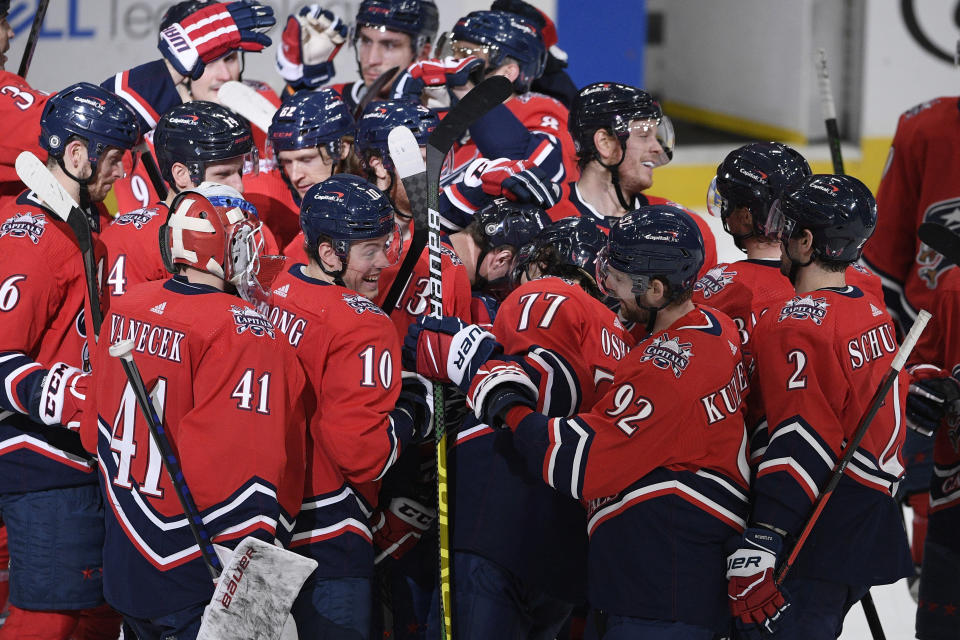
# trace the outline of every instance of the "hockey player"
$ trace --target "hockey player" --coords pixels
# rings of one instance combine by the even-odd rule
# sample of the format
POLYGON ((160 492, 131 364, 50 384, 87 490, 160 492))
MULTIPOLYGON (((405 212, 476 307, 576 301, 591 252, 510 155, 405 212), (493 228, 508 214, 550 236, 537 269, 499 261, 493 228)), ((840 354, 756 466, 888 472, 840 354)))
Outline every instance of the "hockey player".
MULTIPOLYGON (((177 66, 185 64, 174 56, 170 70, 173 82, 150 77, 150 86, 143 86, 132 71, 119 74, 102 84, 126 98, 140 113, 144 120, 141 125, 145 133, 155 127, 160 115, 179 102, 200 101, 217 102, 220 86, 229 81, 243 81, 278 108, 280 104, 278 96, 266 83, 242 78, 245 51, 258 51, 272 43, 269 37, 256 31, 274 24, 273 10, 268 6, 243 2, 221 3, 208 0, 183 0, 169 7, 160 19, 159 48, 165 53, 169 50, 177 51, 178 25, 192 25, 195 16, 210 19, 210 14, 221 13, 212 23, 230 29, 222 20, 222 11, 234 11, 237 18, 237 28, 250 41, 237 40, 219 43, 199 70, 187 73, 177 66), (159 94, 162 105, 160 109, 152 108, 145 100, 156 101, 159 94)), ((274 208, 285 208, 285 188, 279 177, 269 172, 273 167, 273 158, 265 146, 266 134, 254 128, 254 140, 261 162, 256 170, 248 164, 244 172, 245 187, 243 191, 246 199, 268 219, 274 208)), ((115 185, 118 212, 125 212, 149 205, 159 197, 143 166, 130 170, 130 175, 115 185)), ((149 147, 152 139, 149 134, 145 137, 149 147)), ((188 33, 197 27, 187 26, 188 33)))
POLYGON ((396 96, 429 96, 431 88, 442 88, 455 98, 463 97, 480 79, 493 75, 502 75, 512 81, 515 92, 503 105, 496 106, 470 128, 470 139, 456 149, 453 168, 446 174, 445 201, 441 203, 442 223, 450 230, 462 229, 476 211, 495 197, 503 197, 548 208, 555 204, 561 192, 557 186, 566 175, 577 176, 572 140, 566 132, 567 109, 555 99, 529 91, 531 83, 542 74, 546 56, 544 42, 535 27, 519 15, 503 11, 474 11, 459 20, 453 28, 450 49, 453 58, 422 61, 411 66, 393 89, 396 96))
MULTIPOLYGON (((612 378, 602 374, 580 379, 580 393, 593 392, 593 382, 608 379, 610 385, 589 412, 553 419, 535 410, 542 397, 563 404, 569 414, 577 411, 567 377, 521 366, 495 354, 500 345, 474 325, 456 334, 448 348, 434 354, 462 389, 479 419, 495 428, 510 428, 514 445, 531 471, 559 492, 582 501, 587 508, 588 592, 599 638, 672 637, 713 639, 730 625, 722 569, 725 547, 741 533, 748 511, 747 496, 748 474, 742 400, 748 386, 736 327, 727 316, 689 301, 703 257, 702 239, 695 223, 681 209, 656 205, 629 212, 612 225, 608 245, 598 258, 598 283, 620 300, 622 314, 652 332, 616 365, 612 378)), ((557 297, 545 305, 537 326, 549 325, 550 311, 566 302, 557 297)), ((439 374, 420 350, 417 370, 431 378, 439 374)), ((518 330, 531 326, 536 316, 519 314, 518 330)), ((543 360, 558 370, 548 358, 552 352, 544 349, 543 360)))
MULTIPOLYGON (((88 339, 94 330, 83 314, 86 283, 80 251, 72 231, 32 191, 25 191, 0 211, 0 287, 3 291, 0 324, 0 376, 3 382, 0 398, 0 515, 7 527, 11 560, 11 614, 0 631, 0 638, 38 637, 59 639, 116 637, 120 620, 104 605, 100 572, 104 514, 93 463, 84 452, 75 431, 83 402, 89 364, 88 339)), ((138 141, 139 129, 134 114, 119 97, 94 85, 79 83, 66 88, 46 101, 40 121, 40 144, 48 154, 47 166, 59 185, 81 205, 95 229, 99 223, 101 202, 123 172, 122 155, 138 141)))
POLYGON ((394 464, 404 447, 413 439, 430 433, 415 433, 418 427, 430 428, 429 385, 415 376, 401 380, 399 342, 387 316, 369 300, 376 292, 378 275, 398 257, 399 234, 389 201, 369 183, 358 177, 338 174, 308 189, 300 212, 309 262, 293 264, 275 283, 271 321, 297 351, 308 377, 307 403, 310 423, 309 468, 306 496, 294 535, 293 549, 317 560, 320 565, 307 583, 293 610, 302 637, 368 637, 370 625, 371 577, 373 570, 372 536, 368 516, 377 499, 375 485, 394 464))
MULTIPOLYGON (((182 191, 195 188, 205 181, 221 184, 242 192, 244 187, 241 173, 245 164, 253 164, 256 155, 249 123, 239 119, 224 107, 212 102, 194 101, 173 107, 161 117, 154 132, 161 175, 170 188, 166 201, 155 201, 149 206, 123 212, 104 232, 101 238, 107 252, 104 286, 111 300, 123 295, 132 287, 143 282, 166 279, 170 274, 164 264, 157 240, 159 227, 165 224, 170 203, 182 191)), ((266 254, 277 254, 276 241, 269 238, 260 250, 266 254)), ((250 206, 248 213, 257 211, 244 200, 242 206, 250 206)))
POLYGON ((960 385, 955 378, 960 372, 960 334, 957 330, 955 320, 960 301, 960 271, 951 268, 940 275, 936 295, 930 300, 932 316, 911 357, 911 361, 920 364, 909 367, 913 378, 907 403, 907 424, 934 433, 933 459, 934 465, 929 493, 922 496, 929 510, 929 523, 924 540, 913 539, 913 551, 919 542, 923 550, 916 619, 916 637, 922 640, 938 640, 956 636, 956 612, 960 605, 960 586, 956 578, 960 569, 960 547, 957 536, 960 499, 960 486, 957 482, 960 471, 960 457, 957 446, 960 428, 960 385))
MULTIPOLYGON (((416 61, 428 57, 438 29, 438 10, 433 0, 362 0, 359 5, 351 38, 361 81, 331 85, 343 98, 351 112, 355 113, 368 88, 385 72, 395 67, 403 70, 416 61)), ((347 38, 347 28, 341 19, 317 3, 302 8, 296 15, 290 15, 283 36, 283 46, 277 50, 277 64, 280 75, 288 82, 289 90, 314 89, 328 82, 334 75, 333 60, 347 38)), ((375 99, 389 97, 390 82, 387 82, 375 99)))
POLYGON ((99 457, 103 492, 109 502, 103 574, 105 595, 138 638, 195 638, 204 608, 213 594, 213 586, 179 502, 119 361, 108 354, 109 345, 123 339, 136 339, 135 358, 149 392, 156 393, 165 430, 179 458, 185 480, 214 542, 230 547, 246 536, 288 544, 303 490, 305 425, 301 395, 305 379, 292 348, 251 305, 226 291, 239 291, 244 298, 256 287, 260 263, 255 240, 257 226, 237 205, 242 196, 231 187, 205 183, 177 195, 160 236, 166 260, 178 274, 169 279, 141 284, 113 304, 98 345, 97 365, 91 385, 97 413, 82 422, 83 443, 99 457))
MULTIPOLYGON (((632 209, 650 204, 666 204, 681 206, 664 199, 642 193, 653 185, 653 168, 667 164, 672 157, 675 138, 671 121, 647 92, 624 84, 609 82, 590 84, 580 90, 571 109, 568 125, 575 144, 580 172, 579 180, 566 184, 563 200, 548 212, 554 220, 573 215, 592 217, 599 226, 609 228, 615 219, 632 209)), ((697 224, 704 239, 705 253, 701 276, 717 262, 716 241, 708 224, 697 214, 688 212, 697 224)))
MULTIPOLYGON (((454 558, 456 579, 454 583, 458 637, 554 638, 575 604, 586 603, 586 513, 579 503, 552 490, 524 467, 513 445, 514 435, 472 420, 457 432, 451 457, 455 485, 454 558)), ((523 249, 511 279, 519 285, 500 306, 493 329, 507 354, 525 358, 528 365, 538 367, 544 387, 550 371, 566 380, 569 388, 543 391, 537 409, 555 417, 588 411, 608 389, 612 373, 627 351, 622 324, 602 303, 594 277, 596 253, 606 244, 606 238, 591 220, 574 216, 546 227, 523 249), (554 353, 544 359, 545 348, 554 353)), ((485 208, 471 224, 484 217, 485 208)))
POLYGON ((845 612, 873 585, 891 583, 913 572, 899 509, 892 496, 903 473, 901 448, 905 430, 903 410, 907 384, 898 380, 871 423, 869 431, 802 548, 780 592, 772 576, 810 516, 811 507, 864 414, 897 349, 892 320, 871 297, 845 282, 845 269, 858 258, 878 219, 873 196, 861 182, 848 176, 816 175, 805 178, 783 195, 770 211, 764 233, 782 241, 781 270, 795 287, 796 295, 773 307, 758 321, 751 338, 770 436, 753 482, 753 510, 740 547, 728 559, 730 607, 744 633, 761 627, 778 638, 826 639, 839 637, 845 612))
MULTIPOLYGON (((339 95, 333 89, 323 89, 313 92, 303 91, 287 99, 282 108, 277 110, 270 125, 268 138, 275 160, 276 170, 287 185, 291 196, 284 201, 289 210, 282 207, 271 213, 271 226, 281 247, 287 247, 300 232, 298 210, 303 196, 309 188, 336 173, 343 173, 351 152, 356 125, 353 117, 339 95)), ((302 246, 302 237, 294 246, 302 246)))

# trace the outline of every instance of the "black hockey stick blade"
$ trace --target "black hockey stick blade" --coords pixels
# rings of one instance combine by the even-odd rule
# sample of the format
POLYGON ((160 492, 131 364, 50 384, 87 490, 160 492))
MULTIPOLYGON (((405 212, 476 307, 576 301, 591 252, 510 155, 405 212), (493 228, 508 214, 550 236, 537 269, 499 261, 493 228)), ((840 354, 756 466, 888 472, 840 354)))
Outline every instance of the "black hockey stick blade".
POLYGON ((156 161, 146 142, 142 142, 137 146, 140 156, 140 160, 143 164, 148 177, 160 200, 166 200, 169 192, 166 184, 161 175, 156 161))
POLYGON ((393 77, 399 70, 399 67, 393 67, 382 73, 368 88, 358 103, 353 115, 355 120, 359 120, 367 106, 372 102, 379 99, 379 95, 383 88, 393 77))
POLYGON ((924 222, 919 226, 918 233, 919 240, 935 251, 942 254, 946 259, 955 264, 960 264, 960 235, 945 226, 938 223, 930 222, 924 222))
POLYGON ((395 308, 400 296, 406 287, 414 267, 427 243, 428 239, 426 209, 427 187, 426 169, 418 142, 410 129, 399 125, 391 131, 388 137, 388 143, 391 159, 401 179, 414 215, 414 229, 411 244, 384 300, 382 309, 390 315, 395 308))
MULTIPOLYGON (((433 180, 435 174, 437 179, 435 184, 439 185, 439 171, 431 170, 430 149, 441 152, 439 161, 441 165, 447 153, 458 140, 462 138, 472 124, 494 107, 507 99, 513 91, 512 83, 504 76, 491 76, 468 92, 445 116, 431 135, 428 142, 428 155, 427 166, 428 178, 433 180)), ((435 163, 435 168, 439 170, 439 164, 435 163)))
POLYGON ((40 30, 49 4, 49 0, 41 0, 38 5, 27 41, 25 47, 17 75, 25 79, 30 67, 37 44, 40 30))

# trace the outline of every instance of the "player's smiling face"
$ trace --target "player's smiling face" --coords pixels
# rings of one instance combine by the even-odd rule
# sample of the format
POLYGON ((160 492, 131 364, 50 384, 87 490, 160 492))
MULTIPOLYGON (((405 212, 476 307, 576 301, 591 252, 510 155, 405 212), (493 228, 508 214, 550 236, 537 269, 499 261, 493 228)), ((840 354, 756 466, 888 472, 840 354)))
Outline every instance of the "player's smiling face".
POLYGON ((15 36, 13 29, 9 24, 5 15, 0 20, 0 70, 4 69, 7 60, 6 55, 10 47, 10 40, 15 36))
POLYGON ((342 278, 345 285, 359 294, 371 299, 375 298, 379 290, 381 272, 392 263, 388 256, 390 235, 386 235, 379 238, 351 243, 347 266, 342 278))
POLYGON ((221 58, 206 65, 203 73, 200 78, 191 82, 190 91, 194 100, 201 100, 217 102, 219 88, 228 81, 238 81, 241 73, 241 59, 239 51, 232 51, 221 58))
POLYGON ((626 156, 620 168, 620 174, 621 182, 628 191, 634 194, 649 188, 653 183, 653 169, 657 164, 663 150, 656 137, 657 124, 656 120, 635 120, 630 123, 630 133, 626 146, 626 156))

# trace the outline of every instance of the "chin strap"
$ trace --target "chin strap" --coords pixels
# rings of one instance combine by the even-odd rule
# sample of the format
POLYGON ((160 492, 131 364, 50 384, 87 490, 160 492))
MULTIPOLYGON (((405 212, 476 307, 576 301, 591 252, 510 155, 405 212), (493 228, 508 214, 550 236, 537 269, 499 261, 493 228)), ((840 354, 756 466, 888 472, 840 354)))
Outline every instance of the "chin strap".
POLYGON ((622 140, 620 144, 621 150, 621 157, 619 161, 614 164, 608 165, 603 163, 598 154, 594 153, 594 158, 599 164, 610 172, 611 176, 611 181, 614 187, 617 198, 621 206, 627 211, 633 210, 632 204, 628 204, 622 191, 620 184, 619 168, 625 159, 626 151, 626 142, 622 140))
POLYGON ((800 269, 810 265, 813 261, 815 257, 815 252, 811 254, 810 259, 805 263, 800 263, 793 258, 789 251, 789 247, 784 242, 782 246, 787 256, 790 260, 791 264, 789 272, 787 276, 792 285, 796 285, 796 280, 800 269))

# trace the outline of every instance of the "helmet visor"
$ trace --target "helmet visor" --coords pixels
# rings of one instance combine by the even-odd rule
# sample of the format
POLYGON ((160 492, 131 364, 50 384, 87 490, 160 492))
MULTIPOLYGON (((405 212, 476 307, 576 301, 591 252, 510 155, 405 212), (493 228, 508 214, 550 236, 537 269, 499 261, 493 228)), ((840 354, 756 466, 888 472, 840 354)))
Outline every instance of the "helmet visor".
POLYGON ((643 295, 650 286, 650 277, 643 275, 629 274, 618 270, 610 266, 610 250, 608 244, 598 252, 596 262, 596 280, 601 293, 605 296, 622 300, 626 297, 626 287, 629 282, 629 293, 635 296, 643 295))
POLYGON ((255 176, 259 175, 260 170, 259 153, 256 145, 252 145, 250 151, 243 155, 243 164, 242 175, 247 176, 255 176))
POLYGON ((714 175, 708 188, 706 201, 708 212, 712 215, 718 218, 724 218, 726 213, 728 214, 730 210, 729 202, 719 192, 717 188, 717 177, 714 175))
POLYGON ((784 205, 782 199, 776 199, 773 204, 767 216, 766 222, 763 226, 764 235, 774 240, 785 242, 792 236, 795 226, 795 221, 784 214, 784 205))

